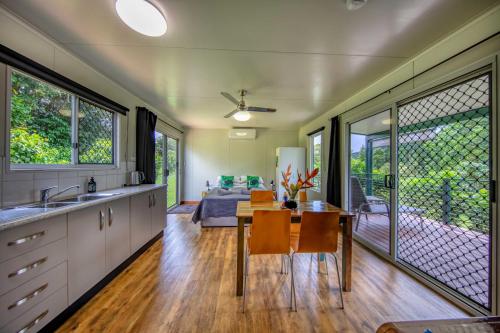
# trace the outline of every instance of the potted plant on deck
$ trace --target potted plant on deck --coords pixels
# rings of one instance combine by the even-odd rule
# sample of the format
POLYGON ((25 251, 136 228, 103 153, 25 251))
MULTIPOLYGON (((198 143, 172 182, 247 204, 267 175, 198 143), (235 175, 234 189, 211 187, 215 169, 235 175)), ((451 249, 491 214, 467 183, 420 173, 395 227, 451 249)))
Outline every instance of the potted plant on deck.
POLYGON ((317 176, 319 172, 319 168, 315 168, 310 174, 308 168, 306 171, 305 179, 303 179, 301 174, 297 169, 297 183, 290 183, 290 178, 292 174, 291 169, 291 163, 286 171, 282 171, 282 180, 281 184, 285 189, 288 195, 288 200, 284 202, 284 206, 290 209, 296 209, 297 207, 296 196, 300 190, 306 189, 314 187, 314 184, 311 182, 313 178, 317 176))

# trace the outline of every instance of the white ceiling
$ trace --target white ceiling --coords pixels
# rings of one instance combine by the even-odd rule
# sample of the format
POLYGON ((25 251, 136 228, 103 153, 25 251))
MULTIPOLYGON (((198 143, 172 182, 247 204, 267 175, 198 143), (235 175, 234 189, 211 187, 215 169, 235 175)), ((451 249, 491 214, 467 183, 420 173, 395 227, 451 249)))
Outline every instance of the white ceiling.
POLYGON ((346 10, 343 0, 151 0, 167 15, 168 33, 160 38, 145 37, 128 28, 116 15, 113 0, 0 0, 3 5, 49 35, 102 72, 182 124, 189 127, 222 128, 234 126, 247 126, 281 128, 297 128, 302 123, 324 112, 436 41, 440 39, 500 1, 493 0, 370 0, 362 9, 352 12, 346 10), (222 117, 233 109, 233 105, 220 95, 220 91, 227 91, 235 95, 240 88, 248 89, 247 105, 273 107, 279 110, 274 114, 253 113, 250 121, 243 123, 222 117))

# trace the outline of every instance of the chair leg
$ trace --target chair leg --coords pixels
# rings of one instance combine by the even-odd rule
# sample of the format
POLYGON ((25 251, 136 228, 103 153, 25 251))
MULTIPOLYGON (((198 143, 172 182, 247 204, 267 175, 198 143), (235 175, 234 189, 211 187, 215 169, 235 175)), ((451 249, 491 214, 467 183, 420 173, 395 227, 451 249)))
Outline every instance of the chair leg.
POLYGON ((343 300, 342 287, 340 276, 340 274, 337 257, 335 253, 332 253, 335 262, 337 274, 338 280, 339 289, 341 304, 341 309, 344 309, 344 304, 343 300))
POLYGON ((356 224, 355 231, 358 231, 360 221, 361 213, 359 210, 357 214, 356 224))
POLYGON ((319 274, 321 272, 320 267, 320 255, 321 254, 317 253, 317 273, 319 274))
POLYGON ((290 310, 295 312, 297 311, 296 298, 295 290, 294 273, 293 265, 294 259, 294 255, 293 252, 291 256, 289 255, 290 266, 291 274, 291 284, 290 303, 290 310), (294 307, 292 307, 292 302, 293 300, 294 307))
POLYGON ((280 274, 284 274, 284 255, 281 255, 281 267, 280 274))
POLYGON ((324 258, 325 266, 326 275, 328 276, 328 267, 327 260, 328 262, 326 254, 324 254, 324 258))

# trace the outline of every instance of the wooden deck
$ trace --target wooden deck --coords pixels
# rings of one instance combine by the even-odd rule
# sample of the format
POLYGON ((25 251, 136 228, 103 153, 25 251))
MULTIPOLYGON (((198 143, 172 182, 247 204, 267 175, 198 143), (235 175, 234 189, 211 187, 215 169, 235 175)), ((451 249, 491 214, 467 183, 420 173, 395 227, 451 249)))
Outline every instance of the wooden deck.
MULTIPOLYGON (((398 229, 399 240, 398 258, 435 278, 455 290, 484 306, 488 306, 489 264, 490 259, 489 250, 489 235, 463 229, 455 226, 445 225, 433 220, 423 218, 421 222, 419 217, 406 214, 400 214, 399 218, 401 222, 398 229)), ((390 222, 387 216, 371 214, 366 221, 365 216, 361 216, 359 227, 354 233, 375 246, 385 253, 389 253, 390 243, 390 222)))

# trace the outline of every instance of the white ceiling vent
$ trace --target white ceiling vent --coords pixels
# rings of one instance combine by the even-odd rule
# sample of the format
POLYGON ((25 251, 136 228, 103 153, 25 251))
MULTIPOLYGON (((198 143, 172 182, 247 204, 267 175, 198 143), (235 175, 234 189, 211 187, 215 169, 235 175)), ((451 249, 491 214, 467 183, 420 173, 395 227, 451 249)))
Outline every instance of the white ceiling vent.
POLYGON ((234 128, 236 129, 231 129, 229 132, 229 139, 246 140, 254 140, 256 137, 256 130, 254 129, 246 129, 234 128))

